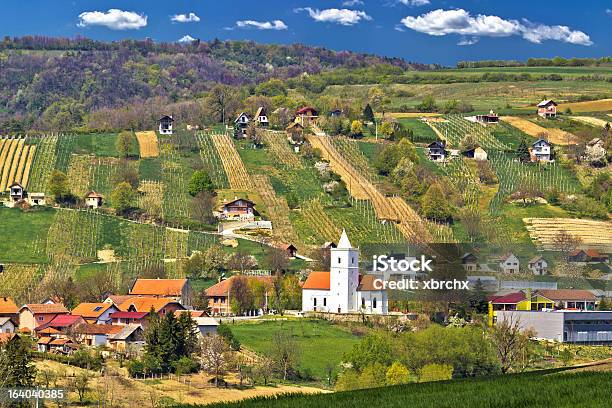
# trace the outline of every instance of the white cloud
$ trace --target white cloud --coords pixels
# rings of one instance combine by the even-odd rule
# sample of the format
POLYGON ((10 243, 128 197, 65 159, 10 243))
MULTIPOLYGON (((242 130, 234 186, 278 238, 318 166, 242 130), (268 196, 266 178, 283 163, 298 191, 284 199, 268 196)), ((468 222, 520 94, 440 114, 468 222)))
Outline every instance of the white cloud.
POLYGON ((80 13, 78 27, 97 26, 103 26, 115 30, 141 29, 147 25, 147 16, 145 15, 134 12, 115 9, 110 9, 106 12, 96 11, 86 12, 80 13))
POLYGON ((174 22, 181 23, 198 22, 200 21, 200 17, 195 14, 196 13, 191 12, 187 14, 179 14, 171 16, 171 21, 174 22))
POLYGON ((397 0, 401 3, 407 6, 411 6, 416 7, 422 6, 430 4, 430 0, 397 0))
POLYGON ((186 43, 191 43, 196 40, 195 38, 189 35, 184 35, 184 36, 180 38, 177 42, 185 44, 186 43))
POLYGON ((285 30, 289 28, 284 22, 280 20, 268 21, 263 22, 251 20, 236 21, 236 26, 239 28, 254 28, 262 30, 285 30))
POLYGON ((349 7, 351 7, 359 5, 364 5, 364 2, 361 0, 347 0, 342 3, 342 6, 349 7))
POLYGON ((473 45, 479 42, 479 38, 474 36, 472 37, 463 37, 457 44, 457 45, 462 46, 466 46, 473 45))
POLYGON ((589 36, 582 31, 572 30, 568 27, 559 25, 551 26, 540 24, 534 24, 527 20, 521 22, 512 19, 507 20, 497 16, 480 14, 473 16, 468 12, 462 9, 455 9, 449 10, 437 9, 416 17, 408 16, 401 20, 404 26, 413 30, 435 36, 442 36, 450 34, 456 34, 475 37, 504 37, 519 35, 528 41, 535 43, 540 43, 545 40, 554 40, 574 44, 587 46, 593 44, 589 36))
POLYGON ((307 7, 305 8, 300 8, 295 10, 296 12, 307 11, 310 17, 319 22, 326 22, 335 23, 347 26, 350 26, 358 23, 362 20, 372 20, 372 17, 367 14, 363 11, 355 10, 331 8, 322 10, 307 7))

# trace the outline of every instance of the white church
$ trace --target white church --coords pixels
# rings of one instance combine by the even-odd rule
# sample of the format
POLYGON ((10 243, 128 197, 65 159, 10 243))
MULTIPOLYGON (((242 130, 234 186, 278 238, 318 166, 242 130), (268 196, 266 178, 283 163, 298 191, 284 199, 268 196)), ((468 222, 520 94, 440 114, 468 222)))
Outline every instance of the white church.
POLYGON ((331 263, 329 272, 313 272, 309 275, 302 288, 302 311, 315 311, 337 313, 351 313, 388 314, 388 300, 386 291, 374 288, 374 280, 383 276, 368 274, 359 275, 359 249, 353 248, 344 230, 336 248, 331 248, 331 263))

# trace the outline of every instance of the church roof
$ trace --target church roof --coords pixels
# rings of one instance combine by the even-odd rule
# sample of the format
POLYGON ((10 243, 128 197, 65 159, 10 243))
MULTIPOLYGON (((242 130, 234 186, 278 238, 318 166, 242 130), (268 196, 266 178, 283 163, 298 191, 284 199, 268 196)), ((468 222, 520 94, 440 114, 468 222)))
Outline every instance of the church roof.
POLYGON ((311 272, 307 278, 302 288, 303 289, 326 290, 330 290, 330 272, 311 272))
POLYGON ((349 240, 345 230, 343 228, 342 236, 341 234, 340 240, 337 246, 338 249, 349 249, 353 248, 349 240))
POLYGON ((359 284, 357 288, 357 291, 378 291, 382 290, 379 286, 378 289, 374 283, 376 279, 382 279, 382 276, 376 275, 367 274, 365 275, 360 275, 360 280, 359 284))

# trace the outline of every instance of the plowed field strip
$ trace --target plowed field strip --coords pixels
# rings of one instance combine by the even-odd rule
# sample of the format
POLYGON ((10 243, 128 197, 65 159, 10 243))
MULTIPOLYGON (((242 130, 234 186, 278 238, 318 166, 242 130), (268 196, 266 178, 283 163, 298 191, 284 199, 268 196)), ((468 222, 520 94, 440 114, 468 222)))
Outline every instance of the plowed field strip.
POLYGON ((250 190, 252 187, 252 182, 248 173, 232 141, 229 136, 225 134, 226 135, 213 135, 212 139, 220 156, 226 173, 228 178, 231 189, 242 190, 250 190))

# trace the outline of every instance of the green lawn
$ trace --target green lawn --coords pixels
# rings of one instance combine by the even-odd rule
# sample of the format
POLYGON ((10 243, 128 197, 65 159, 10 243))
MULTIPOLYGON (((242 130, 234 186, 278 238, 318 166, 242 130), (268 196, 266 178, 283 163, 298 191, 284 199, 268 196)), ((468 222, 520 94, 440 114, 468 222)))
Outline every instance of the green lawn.
POLYGON ((48 231, 53 221, 54 210, 50 208, 40 209, 28 212, 24 212, 18 209, 11 209, 0 207, 0 227, 3 237, 0 241, 0 261, 6 262, 25 263, 43 263, 47 261, 46 250, 46 239, 48 231))
MULTIPOLYGON (((100 157, 119 157, 119 154, 116 148, 117 133, 93 133, 91 134, 84 134, 75 136, 75 140, 73 148, 73 153, 80 154, 94 154, 100 157)), ((138 142, 134 134, 132 137, 132 145, 130 151, 131 156, 139 156, 138 142)))
POLYGON ((260 397, 233 403, 220 403, 208 405, 206 407, 251 408, 267 407, 276 408, 316 408, 329 407, 346 408, 369 407, 454 408, 459 407, 482 408, 500 407, 509 408, 566 408, 585 407, 596 408, 610 407, 610 383, 612 383, 612 372, 580 372, 545 374, 540 372, 484 378, 422 383, 319 395, 290 395, 279 397, 260 397))
POLYGON ((300 319, 301 320, 275 321, 260 321, 231 325, 232 331, 242 344, 258 353, 264 354, 269 353, 273 345, 273 336, 278 331, 282 331, 293 336, 299 347, 300 355, 300 369, 311 373, 316 378, 323 381, 326 377, 326 366, 331 363, 337 369, 344 353, 350 350, 353 345, 359 342, 359 338, 344 329, 325 321, 300 319))
POLYGON ((412 141, 416 143, 425 143, 432 142, 437 140, 437 135, 428 124, 416 118, 399 118, 398 121, 413 132, 413 136, 412 141))

